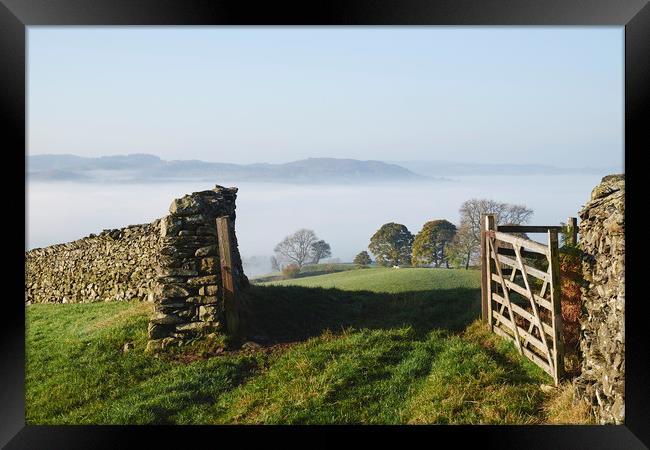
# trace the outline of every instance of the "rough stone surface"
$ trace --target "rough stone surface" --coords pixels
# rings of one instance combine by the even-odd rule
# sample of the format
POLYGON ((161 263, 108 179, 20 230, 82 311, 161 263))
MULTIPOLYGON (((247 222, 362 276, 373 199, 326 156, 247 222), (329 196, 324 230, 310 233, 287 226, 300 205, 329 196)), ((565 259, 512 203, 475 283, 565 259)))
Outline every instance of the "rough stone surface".
POLYGON ((594 415, 601 424, 624 424, 624 390, 625 360, 624 348, 625 342, 624 321, 625 299, 625 235, 625 184, 623 175, 611 175, 603 178, 601 183, 592 191, 591 199, 580 212, 580 240, 584 256, 582 262, 583 277, 588 285, 582 288, 582 307, 580 348, 583 358, 581 375, 574 381, 577 394, 591 405, 594 415))
POLYGON ((153 290, 156 284, 158 256, 160 249, 160 221, 156 220, 152 224, 135 225, 120 229, 105 230, 101 233, 71 242, 28 251, 25 255, 25 281, 26 301, 31 303, 73 303, 129 300, 138 299, 143 301, 152 300, 153 290))
POLYGON ((160 228, 161 256, 159 263, 157 285, 154 298, 155 308, 159 315, 152 318, 150 324, 148 349, 155 350, 171 345, 182 344, 185 340, 223 329, 226 322, 221 286, 220 260, 216 229, 216 218, 228 215, 231 223, 231 233, 230 237, 233 253, 233 276, 237 289, 248 287, 248 280, 244 275, 234 230, 236 189, 217 186, 212 190, 197 192, 172 201, 169 210, 169 215, 162 219, 160 228))

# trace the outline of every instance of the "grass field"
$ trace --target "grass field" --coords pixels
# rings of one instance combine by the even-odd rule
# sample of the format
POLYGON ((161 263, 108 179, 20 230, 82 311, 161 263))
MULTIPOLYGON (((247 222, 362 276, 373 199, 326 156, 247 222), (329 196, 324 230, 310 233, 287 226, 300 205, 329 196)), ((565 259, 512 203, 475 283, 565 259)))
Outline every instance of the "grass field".
POLYGON ((476 319, 480 310, 478 272, 435 269, 365 269, 291 280, 276 286, 252 286, 245 298, 249 327, 256 332, 249 338, 262 345, 221 349, 219 342, 204 342, 158 358, 145 353, 147 321, 152 305, 133 302, 27 306, 26 411, 27 424, 166 424, 279 423, 284 424, 337 423, 399 424, 418 423, 555 423, 561 410, 564 423, 586 421, 579 413, 571 414, 570 398, 563 390, 542 391, 541 384, 551 384, 551 379, 533 364, 519 356, 513 346, 487 331, 476 319))
MULTIPOLYGON (((318 264, 309 264, 302 267, 297 277, 308 277, 345 271, 355 270, 359 267, 351 263, 320 263, 318 264)), ((258 284, 273 281, 281 280, 284 278, 282 272, 274 272, 267 274, 257 276, 251 279, 251 282, 258 284)))
POLYGON ((262 283, 264 285, 317 287, 356 291, 365 290, 376 292, 398 293, 411 291, 415 292, 465 288, 470 289, 480 289, 480 272, 475 270, 451 269, 409 268, 367 268, 365 269, 351 270, 330 274, 262 283))

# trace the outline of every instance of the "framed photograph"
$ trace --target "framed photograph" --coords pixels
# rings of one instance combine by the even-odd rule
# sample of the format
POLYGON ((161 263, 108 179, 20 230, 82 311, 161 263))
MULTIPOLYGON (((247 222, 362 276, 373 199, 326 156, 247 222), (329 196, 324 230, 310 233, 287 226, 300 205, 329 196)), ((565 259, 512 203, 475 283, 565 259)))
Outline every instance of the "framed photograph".
POLYGON ((23 279, 24 304, 12 293, 6 298, 0 353, 1 444, 9 448, 113 448, 136 436, 168 445, 187 445, 187 438, 249 439, 249 431, 323 431, 323 425, 345 425, 336 431, 422 433, 421 438, 475 439, 498 448, 649 448, 644 302, 640 300, 642 212, 636 188, 626 197, 626 185, 640 180, 648 139, 642 118, 648 115, 650 8, 647 1, 426 1, 248 5, 234 2, 3 0, 0 5, 2 100, 12 175, 24 178, 24 211, 8 205, 13 229, 24 219, 24 239, 6 239, 23 255, 24 272, 7 277, 16 289, 23 279))

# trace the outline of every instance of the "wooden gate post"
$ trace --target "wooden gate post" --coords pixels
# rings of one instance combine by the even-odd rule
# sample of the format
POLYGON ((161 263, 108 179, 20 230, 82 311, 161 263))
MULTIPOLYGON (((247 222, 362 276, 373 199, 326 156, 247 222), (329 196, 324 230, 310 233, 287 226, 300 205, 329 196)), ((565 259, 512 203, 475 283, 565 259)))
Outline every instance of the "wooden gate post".
POLYGON ((561 296, 560 273, 559 261, 558 238, 557 230, 548 230, 549 256, 550 272, 551 276, 550 289, 552 308, 552 326, 554 334, 553 338, 554 344, 554 352, 553 356, 555 369, 555 383, 557 385, 564 374, 564 360, 563 325, 561 307, 561 296))
POLYGON ((569 217, 567 220, 567 233, 566 235, 567 245, 571 246, 575 246, 577 243, 577 233, 578 235, 577 218, 575 217, 569 217))
POLYGON ((232 253, 230 237, 230 221, 228 216, 223 216, 216 219, 218 245, 219 247, 223 297, 226 320, 226 325, 229 333, 235 336, 239 334, 240 322, 236 287, 233 276, 232 261, 232 253))
POLYGON ((495 215, 482 215, 481 220, 481 233, 480 237, 481 251, 481 257, 480 261, 481 267, 481 283, 482 305, 482 320, 492 326, 491 303, 491 263, 490 252, 488 251, 487 238, 487 232, 495 230, 495 215))
POLYGON ((486 216, 482 214, 480 225, 480 253, 481 275, 481 315, 482 321, 486 323, 488 322, 487 311, 487 304, 488 300, 487 293, 487 277, 486 256, 487 252, 486 247, 486 237, 485 230, 486 216))

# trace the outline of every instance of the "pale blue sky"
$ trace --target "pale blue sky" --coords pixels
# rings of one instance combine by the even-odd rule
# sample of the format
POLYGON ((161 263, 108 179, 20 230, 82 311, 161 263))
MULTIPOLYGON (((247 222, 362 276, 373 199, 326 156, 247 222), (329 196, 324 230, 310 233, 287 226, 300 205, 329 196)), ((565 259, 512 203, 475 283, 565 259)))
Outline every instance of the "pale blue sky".
POLYGON ((288 161, 310 157, 346 157, 360 159, 399 160, 438 159, 485 162, 538 163, 623 169, 623 89, 624 27, 55 27, 28 27, 28 150, 31 154, 70 153, 87 156, 149 152, 165 159, 197 159, 239 163, 288 161))

